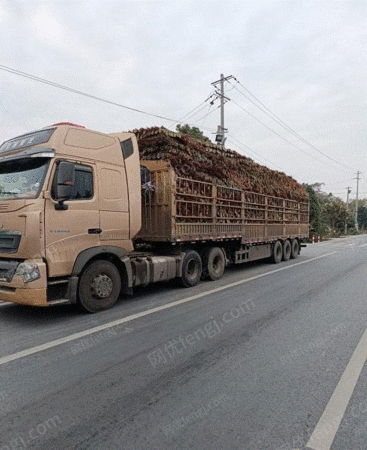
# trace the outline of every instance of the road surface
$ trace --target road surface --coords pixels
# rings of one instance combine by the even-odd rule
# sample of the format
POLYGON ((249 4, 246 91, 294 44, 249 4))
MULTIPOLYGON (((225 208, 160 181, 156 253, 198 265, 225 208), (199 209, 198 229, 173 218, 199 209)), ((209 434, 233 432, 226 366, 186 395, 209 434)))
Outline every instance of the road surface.
POLYGON ((172 283, 139 289, 134 297, 125 297, 111 310, 95 315, 83 315, 70 306, 37 309, 7 304, 0 304, 0 450, 16 449, 171 450, 175 449, 216 450, 365 450, 367 446, 367 373, 365 365, 367 354, 367 236, 358 236, 309 245, 297 259, 276 265, 261 262, 228 269, 222 279, 215 282, 203 282, 191 289, 183 289, 172 283))

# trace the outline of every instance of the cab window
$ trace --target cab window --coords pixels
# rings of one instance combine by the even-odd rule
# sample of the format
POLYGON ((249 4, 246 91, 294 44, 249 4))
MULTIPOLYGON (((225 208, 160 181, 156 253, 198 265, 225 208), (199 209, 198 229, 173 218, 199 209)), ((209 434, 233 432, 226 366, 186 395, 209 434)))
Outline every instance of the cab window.
MULTIPOLYGON (((91 199, 93 196, 93 175, 92 168, 88 166, 80 165, 75 165, 75 183, 72 190, 72 195, 70 199, 71 200, 91 199)), ((56 170, 52 188, 52 198, 57 200, 56 195, 56 180, 57 176, 58 168, 56 170)))

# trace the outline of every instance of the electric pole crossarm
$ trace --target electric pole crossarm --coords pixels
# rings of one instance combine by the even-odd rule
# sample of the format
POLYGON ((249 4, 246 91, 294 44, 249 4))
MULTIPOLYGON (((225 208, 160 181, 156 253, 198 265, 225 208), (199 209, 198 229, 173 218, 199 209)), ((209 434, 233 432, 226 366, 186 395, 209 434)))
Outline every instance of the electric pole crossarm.
POLYGON ((224 78, 222 74, 220 79, 216 81, 211 83, 214 87, 217 84, 221 83, 225 81, 227 81, 231 79, 236 79, 232 75, 225 77, 224 78))

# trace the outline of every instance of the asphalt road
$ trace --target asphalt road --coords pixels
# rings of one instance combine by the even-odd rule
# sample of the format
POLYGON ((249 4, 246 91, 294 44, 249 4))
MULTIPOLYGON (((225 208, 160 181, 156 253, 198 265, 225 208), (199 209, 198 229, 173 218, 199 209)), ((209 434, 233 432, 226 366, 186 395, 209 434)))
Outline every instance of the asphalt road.
POLYGON ((204 282, 192 289, 181 289, 172 282, 138 290, 133 298, 123 298, 112 310, 96 315, 83 315, 67 305, 44 310, 6 304, 0 305, 0 450, 34 449, 157 450, 191 449, 202 450, 292 450, 309 448, 315 450, 365 450, 367 446, 367 337, 366 328, 367 306, 367 235, 311 245, 304 249, 298 259, 277 265, 262 262, 229 269, 220 281, 204 282))

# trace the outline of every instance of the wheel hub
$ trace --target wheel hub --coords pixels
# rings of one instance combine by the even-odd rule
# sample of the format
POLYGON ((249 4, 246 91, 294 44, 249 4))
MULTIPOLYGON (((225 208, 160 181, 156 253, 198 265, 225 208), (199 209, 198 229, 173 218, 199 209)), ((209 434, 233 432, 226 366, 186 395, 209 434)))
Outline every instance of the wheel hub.
POLYGON ((197 272, 198 268, 197 262, 195 260, 191 260, 188 265, 188 276, 191 277, 195 277, 197 272))
POLYGON ((96 295, 100 298, 104 298, 108 297, 111 293, 113 289, 113 283, 111 279, 111 278, 104 274, 99 274, 99 275, 95 277, 92 284, 92 288, 96 295))

